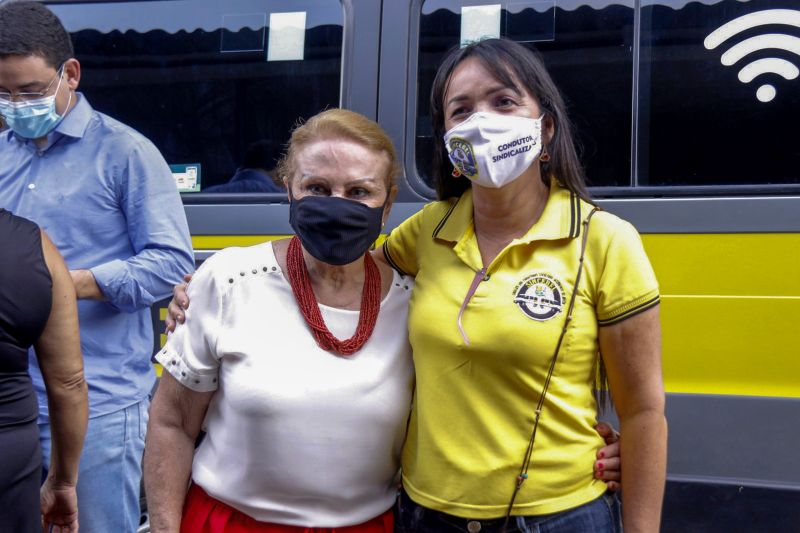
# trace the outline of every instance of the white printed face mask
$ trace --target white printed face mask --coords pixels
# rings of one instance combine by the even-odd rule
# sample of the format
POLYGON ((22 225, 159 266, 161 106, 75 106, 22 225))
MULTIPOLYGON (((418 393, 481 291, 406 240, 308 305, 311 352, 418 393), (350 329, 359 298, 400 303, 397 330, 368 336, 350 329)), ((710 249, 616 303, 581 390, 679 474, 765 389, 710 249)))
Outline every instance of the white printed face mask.
POLYGON ((500 188, 517 179, 535 160, 541 152, 541 137, 542 117, 537 119, 484 112, 475 112, 467 119, 446 132, 444 139, 450 160, 456 169, 475 183, 485 187, 500 188))

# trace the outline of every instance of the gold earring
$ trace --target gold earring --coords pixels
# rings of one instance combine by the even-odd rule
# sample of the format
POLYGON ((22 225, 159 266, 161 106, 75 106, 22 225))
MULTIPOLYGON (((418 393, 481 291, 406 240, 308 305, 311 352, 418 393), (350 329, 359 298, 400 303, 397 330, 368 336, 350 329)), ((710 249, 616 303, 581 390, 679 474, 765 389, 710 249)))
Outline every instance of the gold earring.
POLYGON ((547 152, 546 147, 542 146, 542 152, 540 156, 540 161, 543 162, 549 162, 551 158, 549 153, 547 152))

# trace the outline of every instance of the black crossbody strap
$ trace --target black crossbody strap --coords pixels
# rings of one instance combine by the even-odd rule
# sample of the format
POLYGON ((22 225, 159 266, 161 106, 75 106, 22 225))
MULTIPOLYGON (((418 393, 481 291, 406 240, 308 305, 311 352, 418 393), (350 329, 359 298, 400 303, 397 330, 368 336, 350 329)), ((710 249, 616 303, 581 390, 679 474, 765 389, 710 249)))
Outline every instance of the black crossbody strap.
POLYGON ((527 479, 532 457, 536 435, 545 399, 556 365, 562 343, 572 318, 572 314, 582 274, 585 252, 588 240, 589 228, 591 220, 598 208, 596 206, 589 214, 583 223, 584 228, 580 252, 579 263, 575 280, 575 284, 571 295, 564 324, 550 361, 547 375, 535 409, 535 417, 527 448, 516 480, 514 489, 508 505, 504 523, 501 532, 505 533, 516 498, 522 486, 527 479))

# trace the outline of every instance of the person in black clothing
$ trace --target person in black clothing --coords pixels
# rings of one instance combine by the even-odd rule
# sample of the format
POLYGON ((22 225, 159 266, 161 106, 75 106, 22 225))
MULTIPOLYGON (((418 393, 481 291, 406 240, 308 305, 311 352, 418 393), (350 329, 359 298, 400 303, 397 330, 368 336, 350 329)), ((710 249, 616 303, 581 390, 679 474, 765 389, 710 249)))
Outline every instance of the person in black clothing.
POLYGON ((279 156, 272 141, 265 139, 250 144, 246 151, 243 163, 230 180, 226 183, 209 187, 202 192, 221 193, 267 193, 286 192, 277 185, 271 175, 276 165, 276 156, 279 156))
POLYGON ((44 232, 31 222, 0 208, 0 241, 4 249, 0 257, 0 451, 0 532, 31 533, 53 526, 52 532, 74 532, 79 527, 76 490, 79 460, 87 423, 88 399, 80 347, 75 289, 68 271, 58 251, 44 232), (42 486, 42 463, 37 422, 38 402, 28 371, 30 346, 35 346, 37 359, 45 380, 53 432, 53 448, 48 476, 42 486))

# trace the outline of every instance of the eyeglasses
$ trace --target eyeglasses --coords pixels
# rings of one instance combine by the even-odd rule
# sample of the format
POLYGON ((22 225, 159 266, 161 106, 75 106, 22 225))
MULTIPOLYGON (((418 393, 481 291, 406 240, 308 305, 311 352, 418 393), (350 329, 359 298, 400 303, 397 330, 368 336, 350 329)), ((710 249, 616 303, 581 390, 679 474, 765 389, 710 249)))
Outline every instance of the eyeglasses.
POLYGON ((63 65, 58 70, 56 74, 47 86, 45 90, 41 92, 20 92, 15 95, 13 93, 5 91, 0 91, 0 102, 25 101, 30 101, 46 97, 56 81, 60 78, 63 73, 63 65))

